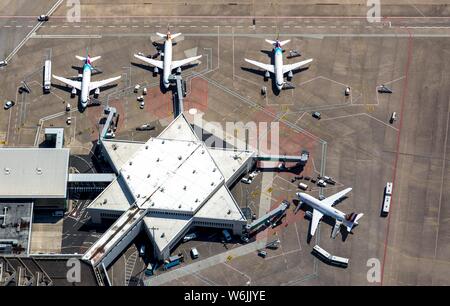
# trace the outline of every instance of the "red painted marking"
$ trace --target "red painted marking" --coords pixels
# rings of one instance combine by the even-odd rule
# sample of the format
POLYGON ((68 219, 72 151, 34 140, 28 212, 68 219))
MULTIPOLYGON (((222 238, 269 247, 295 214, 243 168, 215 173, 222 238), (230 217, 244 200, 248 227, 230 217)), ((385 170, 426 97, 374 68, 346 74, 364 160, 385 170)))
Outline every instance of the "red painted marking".
MULTIPOLYGON (((409 29, 407 29, 409 35, 408 42, 408 55, 407 62, 405 70, 405 78, 402 95, 401 102, 401 106, 399 126, 399 130, 397 135, 396 154, 394 163, 393 178, 393 186, 392 195, 393 195, 396 188, 396 174, 399 155, 400 139, 401 132, 403 119, 404 105, 405 99, 407 92, 409 68, 411 62, 412 54, 412 35, 409 29)), ((390 212, 388 216, 386 234, 385 241, 384 252, 381 271, 381 280, 380 285, 383 286, 384 274, 384 270, 387 252, 388 240, 389 236, 390 218, 392 212, 393 204, 392 198, 391 196, 390 212)))
MULTIPOLYGON (((199 78, 193 78, 190 85, 191 91, 184 100, 184 111, 188 111, 191 108, 195 108, 200 111, 204 113, 208 110, 208 83, 206 80, 199 78)), ((189 84, 188 85, 189 88, 189 84)))
POLYGON ((170 92, 162 93, 159 87, 155 87, 149 89, 145 98, 145 105, 144 107, 146 112, 152 113, 154 115, 159 119, 167 118, 167 117, 172 115, 173 109, 172 96, 170 92))

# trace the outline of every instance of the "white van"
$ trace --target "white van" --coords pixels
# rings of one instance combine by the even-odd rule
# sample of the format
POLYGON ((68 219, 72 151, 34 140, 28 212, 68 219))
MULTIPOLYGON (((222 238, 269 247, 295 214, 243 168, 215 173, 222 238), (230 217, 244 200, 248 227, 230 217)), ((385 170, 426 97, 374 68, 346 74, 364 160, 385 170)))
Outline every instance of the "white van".
POLYGON ((191 252, 192 259, 195 259, 199 257, 199 253, 197 249, 194 247, 195 248, 191 248, 190 254, 191 252))

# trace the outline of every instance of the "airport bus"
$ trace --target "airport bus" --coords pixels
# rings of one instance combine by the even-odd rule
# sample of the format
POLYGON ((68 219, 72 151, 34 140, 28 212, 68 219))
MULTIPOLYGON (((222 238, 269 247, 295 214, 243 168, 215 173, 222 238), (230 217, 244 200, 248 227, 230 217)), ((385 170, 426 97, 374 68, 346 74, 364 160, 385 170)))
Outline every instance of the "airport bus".
POLYGON ((382 212, 382 216, 387 216, 389 212, 390 207, 391 197, 390 195, 385 195, 383 203, 382 212))
POLYGON ((344 268, 348 266, 349 260, 348 258, 345 258, 337 256, 332 255, 330 259, 331 263, 332 264, 338 266, 344 267, 344 268))
POLYGON ((44 69, 44 81, 43 88, 45 93, 49 93, 51 88, 51 62, 50 60, 46 60, 45 62, 44 69))
POLYGON ((390 208, 391 199, 393 186, 392 182, 388 182, 386 185, 385 190, 383 203, 382 210, 382 216, 387 216, 389 212, 390 208))

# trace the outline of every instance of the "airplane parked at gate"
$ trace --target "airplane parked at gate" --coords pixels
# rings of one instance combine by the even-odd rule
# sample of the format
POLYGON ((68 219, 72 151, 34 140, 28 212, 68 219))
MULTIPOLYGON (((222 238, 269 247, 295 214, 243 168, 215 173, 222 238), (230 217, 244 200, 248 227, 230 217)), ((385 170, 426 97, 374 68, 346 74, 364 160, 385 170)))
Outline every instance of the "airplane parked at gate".
POLYGON ((273 45, 274 59, 274 65, 261 63, 253 60, 245 59, 245 61, 256 66, 265 70, 266 72, 264 77, 269 78, 271 73, 275 75, 276 87, 280 90, 287 87, 288 83, 284 79, 284 74, 289 73, 287 78, 293 78, 293 70, 298 69, 308 64, 314 60, 310 59, 299 62, 293 64, 283 65, 283 60, 282 55, 283 51, 281 47, 291 41, 289 40, 280 41, 278 40, 274 41, 266 39, 266 43, 267 42, 273 45))
POLYGON ((173 40, 177 37, 181 35, 181 33, 172 34, 169 30, 167 33, 168 34, 156 33, 160 37, 165 39, 164 46, 163 57, 163 61, 150 58, 138 54, 134 54, 135 57, 155 67, 153 72, 158 73, 159 69, 163 69, 163 83, 165 88, 169 88, 170 84, 169 77, 173 70, 178 68, 179 73, 181 70, 181 66, 185 65, 198 59, 202 57, 202 55, 196 56, 181 60, 173 61, 172 58, 172 48, 173 40))
POLYGON ((333 207, 342 198, 349 192, 353 189, 348 187, 347 189, 330 196, 322 200, 317 199, 305 193, 296 193, 300 201, 299 205, 305 204, 313 208, 310 231, 310 235, 313 236, 314 235, 319 223, 324 215, 328 216, 335 219, 336 221, 332 234, 332 237, 335 238, 342 224, 346 227, 347 231, 350 232, 354 226, 358 224, 358 220, 365 214, 359 213, 360 214, 354 213, 346 214, 338 210, 333 207))
POLYGON ((82 70, 81 81, 77 81, 53 75, 54 78, 72 87, 72 94, 76 94, 76 90, 81 91, 80 98, 81 105, 82 109, 86 108, 90 99, 89 95, 92 90, 95 90, 95 94, 97 97, 100 93, 100 88, 121 78, 121 76, 119 76, 100 81, 91 82, 91 74, 94 69, 92 65, 93 62, 101 58, 101 56, 93 57, 91 58, 86 49, 87 57, 76 56, 76 58, 84 62, 82 70))

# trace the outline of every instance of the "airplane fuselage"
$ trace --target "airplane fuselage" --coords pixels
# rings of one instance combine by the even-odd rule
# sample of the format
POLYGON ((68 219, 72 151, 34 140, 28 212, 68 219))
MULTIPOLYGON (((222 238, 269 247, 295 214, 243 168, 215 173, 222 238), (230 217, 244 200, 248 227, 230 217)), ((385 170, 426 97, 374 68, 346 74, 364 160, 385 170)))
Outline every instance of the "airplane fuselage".
POLYGON ((275 48, 274 49, 274 68, 276 85, 279 90, 282 90, 283 84, 284 84, 283 67, 282 51, 281 47, 277 47, 275 48))
POLYGON ((81 107, 86 108, 88 103, 90 91, 89 92, 89 87, 91 79, 91 69, 92 69, 91 65, 86 63, 83 67, 83 71, 81 85, 81 93, 80 97, 81 107))
POLYGON ((317 210, 323 214, 331 217, 344 223, 345 224, 347 224, 347 220, 345 218, 345 214, 331 206, 325 205, 321 203, 321 201, 305 193, 299 193, 299 198, 301 202, 317 210))
POLYGON ((172 72, 172 39, 169 38, 165 40, 164 47, 164 51, 163 72, 163 79, 164 87, 167 88, 170 86, 169 77, 172 72))

